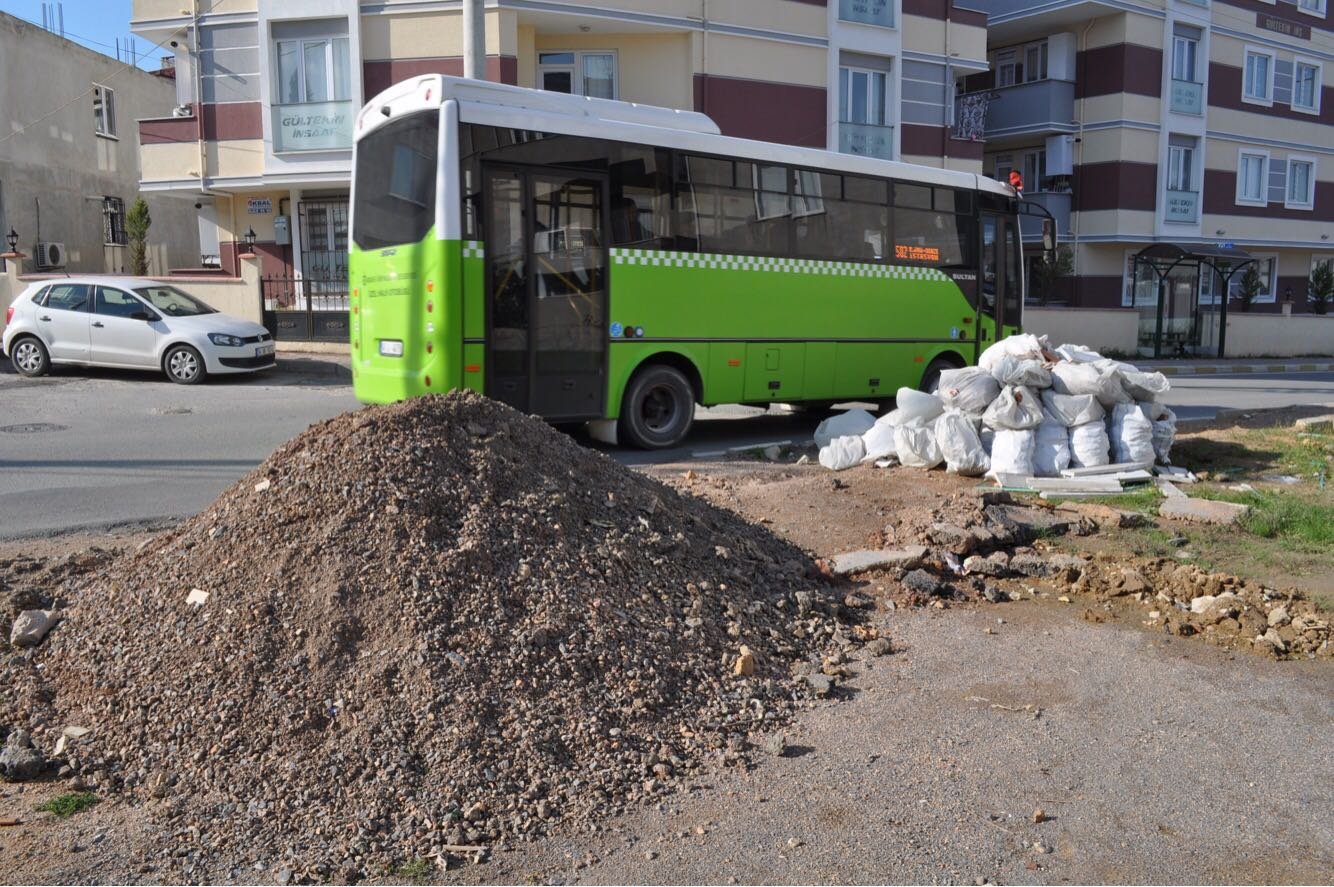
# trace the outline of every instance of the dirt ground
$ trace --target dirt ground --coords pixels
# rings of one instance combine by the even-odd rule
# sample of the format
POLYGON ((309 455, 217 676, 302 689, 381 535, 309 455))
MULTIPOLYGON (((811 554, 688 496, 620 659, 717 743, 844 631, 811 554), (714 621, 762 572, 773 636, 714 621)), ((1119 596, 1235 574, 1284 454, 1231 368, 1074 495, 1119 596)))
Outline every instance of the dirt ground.
MULTIPOLYGON (((927 600, 906 592, 893 574, 868 574, 847 580, 847 591, 866 601, 894 653, 850 662, 832 699, 809 704, 787 731, 782 755, 760 755, 753 767, 720 767, 664 802, 532 843, 494 849, 489 862, 385 873, 386 882, 541 883, 1207 882, 1332 883, 1334 857, 1334 793, 1334 761, 1328 728, 1334 717, 1329 651, 1279 661, 1256 653, 1242 634, 1180 629, 1153 599, 1083 588, 1062 575, 996 580, 1011 600, 993 604, 969 594, 927 600)), ((923 526, 960 520, 979 506, 979 480, 913 470, 860 468, 834 475, 815 465, 742 458, 653 466, 648 472, 763 524, 816 556, 917 543, 923 526)), ((135 847, 162 840, 139 810, 109 798, 64 820, 33 808, 71 789, 65 779, 0 785, 0 882, 158 882, 154 869, 131 864, 135 847)), ((1322 620, 1329 616, 1300 598, 1334 589, 1334 555, 1273 548, 1271 563, 1234 551, 1239 532, 1150 520, 1139 528, 1101 528, 1034 540, 1036 553, 1081 552, 1105 567, 1141 566, 1154 578, 1165 560, 1229 570, 1322 620)), ((98 570, 112 551, 133 549, 154 534, 130 533, 0 543, 0 578, 57 584, 71 574, 98 570)), ((1248 456, 1236 450, 1248 429, 1242 424, 1189 436, 1197 452, 1230 453, 1220 484, 1284 471, 1283 453, 1248 456)), ((234 882, 282 883, 279 865, 234 872, 234 882)))

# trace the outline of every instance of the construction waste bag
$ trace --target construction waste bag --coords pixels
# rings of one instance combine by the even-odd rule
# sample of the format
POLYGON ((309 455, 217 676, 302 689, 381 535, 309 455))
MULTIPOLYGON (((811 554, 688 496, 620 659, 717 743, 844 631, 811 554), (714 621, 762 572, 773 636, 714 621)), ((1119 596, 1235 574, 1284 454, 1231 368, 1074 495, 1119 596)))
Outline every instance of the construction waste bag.
POLYGON ((934 420, 927 422, 921 419, 915 419, 895 427, 895 449, 900 462, 905 466, 931 469, 941 464, 944 459, 937 441, 934 425, 934 420))
POLYGON ((1059 394, 1052 390, 1043 390, 1040 395, 1043 408, 1068 427, 1079 425, 1104 419, 1106 410, 1093 395, 1071 395, 1059 394))
POLYGON ((1033 475, 1039 477, 1059 477, 1062 471, 1070 466, 1071 458, 1069 432, 1065 423, 1048 411, 1044 410, 1042 423, 1037 427, 1033 460, 1033 475))
POLYGON ((884 421, 883 417, 862 435, 864 454, 862 462, 871 462, 896 455, 894 425, 884 421))
POLYGON ((1170 465, 1170 453, 1176 434, 1176 415, 1171 409, 1162 404, 1155 402, 1148 405, 1149 411, 1148 415, 1152 422, 1152 437, 1155 456, 1159 462, 1165 465, 1170 465))
POLYGON ((863 460, 865 453, 865 447, 861 436, 855 435, 848 435, 835 438, 827 445, 821 448, 819 454, 819 461, 821 465, 830 470, 838 471, 853 467, 863 460))
POLYGON ((1032 389, 1048 389, 1052 383, 1051 372, 1043 364, 1041 360, 1021 358, 1005 355, 996 362, 991 372, 993 378, 1003 386, 1020 386, 1032 389))
POLYGON ((1042 409, 1040 401, 1030 388, 1016 386, 1006 386, 983 414, 983 422, 988 426, 998 430, 1002 429, 1017 430, 1036 428, 1042 421, 1042 409))
POLYGON ((875 416, 864 409, 852 409, 824 420, 817 427, 814 433, 815 444, 822 449, 827 446, 836 438, 844 436, 861 436, 877 422, 875 416))
POLYGON ((1122 370, 1121 374, 1123 386, 1128 395, 1136 401, 1154 401, 1169 390, 1170 384, 1164 374, 1156 372, 1140 372, 1136 370, 1122 370))
POLYGON ((1061 395, 1092 395, 1105 407, 1109 408, 1119 403, 1126 403, 1132 401, 1125 390, 1120 373, 1114 368, 1104 365, 1067 363, 1063 361, 1052 368, 1052 390, 1061 395))
POLYGON ((1139 403, 1119 404, 1113 409, 1110 434, 1114 461, 1118 463, 1139 463, 1152 464, 1155 458, 1152 423, 1139 403))
POLYGON ((902 425, 917 420, 927 423, 934 421, 945 410, 941 397, 906 387, 901 387, 897 390, 895 400, 896 408, 891 415, 895 416, 891 424, 902 425))
POLYGON ((1030 334, 1023 334, 1008 337, 998 341, 986 349, 979 358, 978 366, 994 375, 996 366, 1002 358, 1008 356, 1020 359, 1044 360, 1047 346, 1047 336, 1040 337, 1030 334))
POLYGON ((977 367, 945 370, 940 373, 937 395, 946 409, 954 409, 980 416, 1000 393, 1000 383, 987 371, 977 367))
POLYGON ((1012 474, 1027 477, 1034 474, 1034 456, 1036 441, 1036 432, 1031 429, 1018 430, 997 428, 991 452, 989 475, 996 476, 1003 474, 1012 474))
POLYGON ((1103 418, 1070 427, 1070 447, 1071 457, 1070 466, 1075 468, 1104 466, 1110 464, 1109 454, 1110 446, 1107 428, 1103 418))
POLYGON ((1094 363, 1105 359, 1103 355, 1083 345, 1065 344, 1055 349, 1055 354, 1064 360, 1074 363, 1094 363))
POLYGON ((986 473, 990 466, 990 460, 979 436, 978 419, 960 410, 948 409, 935 422, 935 434, 939 449, 949 472, 965 476, 980 476, 986 473))

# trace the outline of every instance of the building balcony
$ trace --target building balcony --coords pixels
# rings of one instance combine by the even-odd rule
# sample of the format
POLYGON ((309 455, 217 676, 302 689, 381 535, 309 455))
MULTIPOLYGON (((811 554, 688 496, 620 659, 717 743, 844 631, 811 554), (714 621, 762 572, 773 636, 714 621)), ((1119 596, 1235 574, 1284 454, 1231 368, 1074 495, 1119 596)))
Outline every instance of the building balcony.
POLYGON ((839 152, 847 154, 890 160, 894 159, 894 127, 878 125, 849 123, 845 122, 839 124, 839 152))
POLYGON ((888 0, 839 0, 839 9, 838 16, 840 21, 872 25, 890 28, 895 27, 894 16, 894 4, 888 0))
MULTIPOLYGON (((1062 192, 1034 192, 1025 194, 1025 199, 1043 207, 1054 216, 1058 239, 1071 235, 1072 192, 1067 191, 1062 192)), ((1024 242, 1040 242, 1042 238, 1042 217, 1037 215, 1019 215, 1021 237, 1024 242)))
POLYGON ((1173 79, 1170 86, 1170 108, 1172 112, 1201 116, 1203 112, 1203 84, 1189 81, 1173 79))
POLYGON ((1184 191, 1168 190, 1166 194, 1164 204, 1164 221, 1174 223, 1193 224, 1198 222, 1198 212, 1199 194, 1195 191, 1184 191))
POLYGON ((326 151, 351 149, 353 140, 353 123, 355 110, 351 101, 272 105, 272 139, 274 152, 326 151))
POLYGON ((988 91, 992 97, 988 105, 984 133, 988 142, 1047 134, 1070 133, 1076 130, 1074 110, 1075 82, 1063 80, 1041 80, 988 91))

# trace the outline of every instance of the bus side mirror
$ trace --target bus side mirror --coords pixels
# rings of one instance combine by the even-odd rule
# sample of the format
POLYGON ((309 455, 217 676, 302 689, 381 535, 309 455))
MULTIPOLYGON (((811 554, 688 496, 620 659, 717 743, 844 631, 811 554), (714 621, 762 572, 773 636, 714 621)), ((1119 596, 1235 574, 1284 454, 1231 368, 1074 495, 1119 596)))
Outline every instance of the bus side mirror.
POLYGON ((1057 241, 1056 228, 1054 220, 1050 218, 1044 218, 1042 224, 1042 242, 1044 251, 1047 255, 1047 262, 1054 260, 1057 247, 1057 241))

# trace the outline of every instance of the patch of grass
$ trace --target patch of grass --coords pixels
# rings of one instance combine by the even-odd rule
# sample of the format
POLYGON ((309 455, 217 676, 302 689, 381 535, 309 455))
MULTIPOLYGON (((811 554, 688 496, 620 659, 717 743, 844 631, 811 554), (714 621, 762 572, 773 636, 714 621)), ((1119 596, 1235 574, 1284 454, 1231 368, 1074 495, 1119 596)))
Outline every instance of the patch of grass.
POLYGON ((39 812, 50 812, 59 818, 65 818, 88 809, 98 802, 98 798, 91 792, 80 792, 61 795, 35 808, 39 812))
POLYGON ((1105 505, 1114 508, 1148 514, 1156 514, 1157 510, 1162 498, 1161 494, 1153 484, 1145 484, 1120 494, 1104 496, 1070 497, 1053 497, 1051 501, 1060 503, 1073 502, 1105 505))
POLYGON ((416 857, 400 864, 394 872, 397 876, 416 883, 424 883, 429 879, 434 869, 430 861, 421 857, 416 857))
POLYGON ((1196 492, 1197 497, 1249 505, 1250 510, 1240 523, 1242 527, 1250 533, 1264 538, 1277 540, 1294 551, 1327 552, 1334 548, 1334 504, 1297 491, 1265 490, 1246 492, 1204 487, 1196 492))

